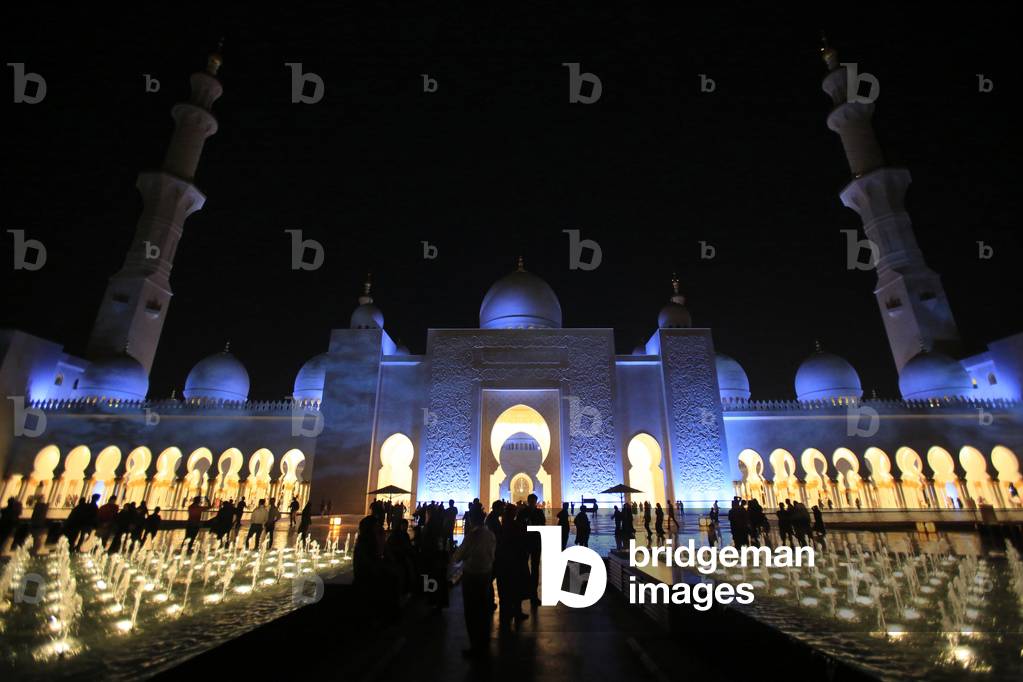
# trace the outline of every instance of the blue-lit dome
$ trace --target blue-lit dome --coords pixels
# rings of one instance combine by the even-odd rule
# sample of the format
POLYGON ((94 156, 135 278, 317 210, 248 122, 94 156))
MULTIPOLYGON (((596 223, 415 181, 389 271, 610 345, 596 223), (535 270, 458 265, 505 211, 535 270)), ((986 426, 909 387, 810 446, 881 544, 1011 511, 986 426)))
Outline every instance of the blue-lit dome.
POLYGON ((960 363, 951 357, 937 352, 923 351, 908 361, 900 373, 899 386, 903 399, 911 400, 942 399, 947 397, 968 396, 973 389, 973 385, 967 373, 960 363))
POLYGON ((794 381, 798 401, 827 400, 837 398, 862 398, 862 387, 856 370, 844 359, 836 355, 818 350, 801 363, 794 381))
POLYGON ((147 396, 149 380, 146 370, 136 359, 125 354, 91 363, 84 373, 80 382, 78 392, 84 396, 102 398, 110 398, 126 400, 143 400, 147 396))
POLYGON ((722 353, 716 353, 715 358, 716 371, 718 380, 720 397, 745 400, 749 400, 751 394, 749 380, 742 366, 734 359, 722 353))
POLYGON ((487 329, 561 328, 562 320, 562 312, 558 298, 549 285, 541 278, 524 270, 520 258, 518 269, 497 281, 486 293, 480 309, 480 328, 487 329))
POLYGON ((196 364, 190 372, 187 378, 184 393, 186 399, 205 399, 231 401, 247 401, 250 383, 246 368, 231 354, 226 351, 209 356, 196 364))
POLYGON ((326 367, 328 354, 324 353, 314 357, 305 363, 297 374, 294 384, 293 396, 296 401, 310 400, 321 401, 325 384, 326 367))

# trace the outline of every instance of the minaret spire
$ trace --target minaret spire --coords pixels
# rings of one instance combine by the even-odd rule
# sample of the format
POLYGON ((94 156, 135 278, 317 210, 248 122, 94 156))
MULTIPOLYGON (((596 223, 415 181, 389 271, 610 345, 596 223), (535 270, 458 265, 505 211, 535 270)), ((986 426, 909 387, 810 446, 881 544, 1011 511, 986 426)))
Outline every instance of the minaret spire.
POLYGON ((859 72, 856 64, 839 63, 837 53, 825 40, 820 52, 829 70, 821 86, 831 98, 834 106, 827 119, 828 127, 840 136, 853 178, 840 194, 843 204, 859 214, 872 253, 876 255, 877 286, 875 292, 896 366, 899 370, 919 352, 920 343, 956 356, 959 345, 959 333, 939 276, 928 267, 915 239, 911 219, 905 208, 905 196, 912 177, 907 169, 887 166, 872 127, 874 100, 856 95, 860 78, 873 79, 870 75, 859 72), (850 76, 855 76, 857 82, 849 83, 850 76))
POLYGON ((372 279, 371 273, 367 272, 363 287, 363 292, 358 299, 359 305, 365 305, 374 303, 371 295, 372 279))
POLYGON ((222 95, 222 86, 215 76, 223 61, 219 50, 209 55, 206 69, 191 75, 191 95, 188 101, 176 104, 172 109, 175 126, 161 169, 139 173, 136 185, 142 196, 144 207, 136 226, 134 237, 121 269, 110 279, 90 336, 88 355, 93 358, 116 354, 130 337, 132 344, 131 353, 148 371, 152 365, 172 295, 169 279, 174 257, 186 218, 203 206, 206 196, 195 187, 193 181, 206 138, 216 133, 218 123, 211 111, 213 103, 222 95))

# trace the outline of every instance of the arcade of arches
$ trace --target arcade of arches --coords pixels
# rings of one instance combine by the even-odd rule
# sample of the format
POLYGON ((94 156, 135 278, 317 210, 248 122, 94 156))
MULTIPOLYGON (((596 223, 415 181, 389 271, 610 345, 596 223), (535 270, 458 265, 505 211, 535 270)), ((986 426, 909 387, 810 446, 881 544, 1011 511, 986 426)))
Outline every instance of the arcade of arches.
POLYGON ((1021 508, 1020 497, 1023 492, 1023 477, 1017 455, 1006 446, 993 447, 989 457, 973 446, 962 446, 957 457, 942 447, 934 446, 921 454, 909 447, 901 447, 892 456, 879 448, 869 447, 860 458, 848 448, 838 448, 829 457, 816 448, 807 448, 798 457, 785 449, 774 449, 766 459, 756 450, 746 449, 738 454, 738 466, 742 479, 734 483, 736 494, 745 498, 756 498, 767 507, 776 507, 779 500, 788 499, 799 500, 808 505, 831 502, 835 508, 892 509, 950 509, 988 504, 998 508, 1021 508))
POLYGON ((94 455, 86 445, 75 446, 64 455, 56 445, 47 445, 37 453, 29 476, 15 474, 0 483, 0 500, 15 496, 22 502, 41 494, 52 509, 70 509, 79 498, 99 494, 101 504, 111 498, 121 503, 145 501, 149 508, 159 506, 166 510, 181 509, 196 495, 208 498, 211 502, 244 497, 253 504, 260 498, 277 499, 285 510, 295 497, 303 506, 308 498, 308 484, 301 475, 307 457, 301 450, 291 449, 279 456, 264 447, 247 456, 238 448, 229 448, 218 455, 203 446, 186 455, 178 447, 168 447, 156 455, 147 447, 136 447, 124 457, 120 449, 113 445, 102 448, 94 455))

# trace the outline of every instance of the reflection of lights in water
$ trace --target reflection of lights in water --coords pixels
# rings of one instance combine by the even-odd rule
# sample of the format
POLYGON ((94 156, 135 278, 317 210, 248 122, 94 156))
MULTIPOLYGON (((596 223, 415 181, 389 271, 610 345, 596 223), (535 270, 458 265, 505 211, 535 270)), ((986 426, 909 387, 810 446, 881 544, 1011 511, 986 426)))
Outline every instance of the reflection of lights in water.
POLYGON ((100 590, 106 590, 107 586, 107 584, 105 580, 100 579, 95 582, 95 584, 96 588, 100 590))
POLYGON ((900 639, 907 634, 905 628, 901 624, 893 623, 888 625, 887 632, 888 637, 894 640, 900 639))
POLYGON ((155 584, 151 582, 146 582, 143 588, 146 591, 151 591, 155 588, 155 584))
POLYGON ((773 596, 785 596, 789 594, 789 589, 782 587, 777 587, 773 592, 773 596))
POLYGON ((804 606, 811 607, 815 607, 819 605, 819 601, 816 597, 812 597, 808 596, 801 599, 800 603, 804 606))
POLYGON ((252 589, 250 585, 240 585, 235 588, 235 592, 239 594, 246 594, 250 593, 252 589))
POLYGON ((181 606, 178 604, 173 604, 168 606, 166 610, 167 614, 172 616, 176 614, 181 611, 181 606))
POLYGON ((340 563, 340 560, 335 558, 334 558, 330 560, 330 564, 332 564, 332 565, 340 563))
POLYGON ((857 595, 855 598, 855 602, 860 605, 870 606, 873 602, 871 598, 864 595, 857 595))
POLYGON ((218 593, 214 594, 209 594, 204 597, 204 603, 218 603, 221 599, 221 595, 218 593))
POLYGON ((907 608, 903 610, 903 616, 908 620, 916 620, 920 618, 920 612, 913 608, 907 608))
POLYGON ((125 619, 117 622, 114 626, 121 632, 127 632, 132 629, 132 625, 131 620, 125 619))
POLYGON ((847 608, 841 608, 836 611, 836 616, 841 619, 848 621, 852 621, 856 619, 856 614, 854 610, 847 608))
POLYGON ((974 652, 968 647, 962 645, 953 647, 952 652, 951 652, 956 661, 966 666, 974 659, 974 652))
POLYGON ((766 584, 763 580, 753 580, 750 584, 755 588, 763 588, 767 585, 766 584))
POLYGON ((290 579, 295 577, 294 573, 289 571, 284 573, 283 572, 283 576, 290 579))
POLYGON ((271 578, 266 578, 262 580, 261 584, 266 585, 271 585, 275 583, 275 579, 271 578))
POLYGON ((116 603, 109 606, 104 612, 111 615, 117 614, 121 612, 123 608, 121 604, 116 603))
POLYGON ((931 594, 935 592, 935 588, 928 585, 922 585, 919 590, 922 594, 931 594))
POLYGON ((826 586, 821 589, 821 593, 827 596, 835 595, 839 591, 835 588, 826 586))
POLYGON ((159 593, 153 596, 153 600, 158 603, 162 603, 167 601, 168 597, 167 593, 159 593))
POLYGON ((770 576, 773 579, 780 580, 784 580, 788 577, 785 574, 781 573, 771 573, 770 576))
POLYGON ((33 653, 33 657, 38 661, 43 661, 54 658, 72 656, 80 652, 82 647, 78 641, 73 639, 61 639, 49 642, 37 648, 33 653))
POLYGON ((979 616, 979 612, 977 609, 967 608, 965 612, 966 617, 970 620, 976 620, 979 616))

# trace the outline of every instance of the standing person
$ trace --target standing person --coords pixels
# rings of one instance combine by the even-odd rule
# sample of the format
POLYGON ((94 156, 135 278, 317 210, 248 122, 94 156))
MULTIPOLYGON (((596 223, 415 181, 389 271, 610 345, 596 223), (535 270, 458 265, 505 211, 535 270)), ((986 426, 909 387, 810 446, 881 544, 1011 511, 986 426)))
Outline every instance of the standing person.
POLYGON ((140 545, 144 529, 144 523, 148 515, 148 508, 144 499, 134 511, 134 516, 132 525, 130 531, 130 535, 132 540, 136 545, 140 545))
POLYGON ((644 528, 647 535, 647 541, 649 545, 652 536, 652 533, 650 525, 651 521, 651 504, 646 500, 643 504, 643 510, 644 528))
POLYGON ((620 511, 617 505, 614 506, 612 516, 614 524, 614 534, 616 546, 616 549, 622 549, 623 545, 622 530, 623 524, 622 520, 623 512, 620 511))
MULTIPOLYGON (((81 497, 69 513, 63 525, 63 534, 67 539, 72 551, 76 545, 77 537, 81 529, 81 521, 86 509, 87 505, 84 497, 81 497)), ((2 551, 2 540, 0 540, 0 551, 2 551)))
POLYGON ((211 528, 219 543, 223 543, 224 534, 229 534, 234 522, 235 510, 232 500, 228 500, 221 505, 212 521, 211 528))
POLYGON ((449 549, 453 544, 453 537, 458 515, 458 510, 453 499, 449 499, 448 507, 445 511, 444 522, 444 529, 447 537, 449 549))
POLYGON ((289 529, 295 526, 297 513, 299 509, 299 503, 296 497, 293 496, 291 502, 289 506, 289 529))
POLYGON ((0 513, 0 554, 4 551, 7 540, 14 532, 19 522, 23 507, 16 497, 12 496, 8 498, 7 504, 0 513))
POLYGON ((678 524, 675 517, 675 509, 678 503, 672 504, 670 503, 666 505, 667 509, 667 529, 670 534, 673 522, 675 525, 678 529, 678 524))
POLYGON ((298 531, 298 538, 303 541, 308 541, 308 529, 311 524, 312 508, 311 502, 308 500, 302 511, 298 531))
POLYGON ((111 533, 118 510, 118 506, 115 501, 111 498, 103 505, 98 508, 97 517, 98 529, 97 533, 100 538, 101 542, 105 544, 111 533))
POLYGON ((493 578, 493 569, 496 547, 496 538, 493 532, 487 528, 481 510, 476 514, 467 515, 466 523, 467 527, 463 541, 454 553, 453 560, 463 562, 462 583, 464 614, 470 647, 462 652, 466 658, 483 657, 489 655, 489 648, 492 600, 490 589, 493 578))
POLYGON ((46 543, 48 506, 44 498, 41 494, 36 496, 30 520, 30 527, 34 543, 33 548, 33 554, 39 554, 46 543))
POLYGON ((786 508, 786 501, 780 501, 777 512, 778 522, 778 528, 782 544, 788 544, 788 540, 791 533, 791 523, 789 511, 786 508))
POLYGON ((813 519, 813 532, 820 538, 826 535, 826 531, 822 512, 819 505, 813 505, 812 509, 813 519))
POLYGON ((234 516, 233 531, 236 538, 240 532, 240 530, 246 508, 246 501, 244 497, 241 497, 238 503, 235 507, 234 512, 235 518, 234 516))
POLYGON ((655 523, 656 533, 659 540, 663 540, 664 536, 664 531, 663 527, 664 523, 664 512, 659 501, 657 502, 655 512, 655 523))
POLYGON ((634 520, 630 505, 626 505, 621 516, 622 524, 621 535, 622 547, 624 548, 630 545, 630 541, 635 539, 634 520))
POLYGON ((561 530, 561 549, 564 550, 566 548, 569 534, 570 525, 569 502, 564 502, 561 510, 557 515, 558 524, 561 530))
POLYGON ((201 505, 201 496, 195 496, 187 509, 187 515, 185 539, 182 544, 182 548, 186 541, 189 545, 189 553, 193 548, 195 540, 202 526, 202 519, 204 512, 210 507, 201 505))
POLYGON ((267 536, 268 545, 267 549, 271 549, 273 546, 275 526, 281 515, 276 500, 271 500, 269 508, 267 511, 267 518, 265 524, 265 529, 267 536))
POLYGON ((527 531, 529 526, 546 526, 546 517, 543 511, 537 507, 538 496, 532 493, 527 497, 527 505, 521 509, 518 520, 526 530, 526 544, 529 556, 529 570, 528 597, 533 605, 539 605, 538 588, 540 573, 541 551, 541 538, 540 533, 527 531))
POLYGON ((588 547, 588 542, 591 530, 590 522, 587 513, 586 504, 580 505, 580 512, 576 515, 575 519, 576 535, 575 544, 580 545, 584 547, 588 547))
POLYGON ((160 529, 162 520, 160 513, 161 509, 160 507, 156 507, 151 515, 145 519, 144 524, 145 528, 143 536, 143 542, 144 542, 151 537, 155 540, 156 535, 160 529))
MULTIPOLYGON (((79 522, 79 534, 77 540, 72 546, 75 551, 79 551, 85 540, 96 531, 98 520, 98 514, 99 510, 98 501, 100 498, 100 494, 93 494, 90 501, 83 510, 79 522)), ((0 543, 0 548, 2 548, 2 543, 0 543)))
POLYGON ((259 499, 257 506, 250 515, 250 525, 244 543, 245 548, 248 549, 250 538, 255 537, 255 545, 254 549, 259 550, 261 536, 268 516, 268 512, 265 503, 265 499, 259 499))
POLYGON ((749 519, 747 510, 742 506, 742 502, 739 497, 734 497, 731 504, 731 508, 728 513, 728 518, 732 534, 735 547, 741 548, 749 544, 749 519))
POLYGON ((496 545, 494 570, 497 583, 500 606, 499 621, 502 630, 507 630, 513 621, 517 623, 527 619, 529 615, 522 612, 521 602, 525 595, 528 579, 528 555, 523 528, 517 519, 516 506, 510 503, 504 509, 501 526, 496 545))

